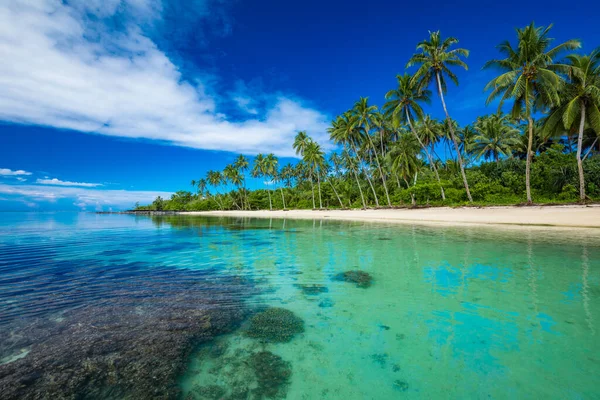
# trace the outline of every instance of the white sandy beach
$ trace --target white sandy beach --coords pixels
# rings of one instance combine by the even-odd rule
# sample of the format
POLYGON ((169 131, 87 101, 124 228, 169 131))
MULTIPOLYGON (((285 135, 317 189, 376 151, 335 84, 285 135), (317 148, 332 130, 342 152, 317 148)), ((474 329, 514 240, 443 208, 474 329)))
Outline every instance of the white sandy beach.
POLYGON ((464 224, 518 226, 549 226, 579 228, 600 228, 600 206, 568 206, 497 207, 491 207, 477 208, 473 207, 453 208, 445 207, 421 209, 388 209, 366 210, 330 210, 248 211, 226 211, 186 212, 180 214, 193 215, 266 218, 318 219, 345 220, 396 223, 417 223, 447 225, 460 225, 464 224))

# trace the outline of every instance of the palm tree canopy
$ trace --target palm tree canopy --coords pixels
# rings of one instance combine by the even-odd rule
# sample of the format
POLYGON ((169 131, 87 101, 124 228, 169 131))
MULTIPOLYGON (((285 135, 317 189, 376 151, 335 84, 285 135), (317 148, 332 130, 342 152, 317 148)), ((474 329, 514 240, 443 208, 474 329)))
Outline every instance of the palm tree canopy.
POLYGON ((553 39, 548 36, 553 25, 536 27, 533 22, 528 27, 516 29, 518 39, 516 48, 507 41, 501 43, 498 48, 505 58, 488 61, 483 68, 495 68, 501 71, 500 75, 493 79, 486 85, 485 90, 492 90, 487 99, 487 104, 500 97, 498 109, 500 112, 506 100, 513 99, 514 101, 511 113, 513 119, 520 119, 525 111, 526 116, 530 116, 533 111, 560 105, 560 99, 559 93, 563 84, 563 80, 559 74, 568 72, 568 65, 554 62, 558 55, 565 50, 571 50, 579 48, 582 44, 577 40, 570 40, 550 48, 553 39))
POLYGON ((294 149, 297 155, 301 155, 302 156, 305 150, 307 145, 311 140, 310 138, 305 131, 299 131, 295 137, 293 145, 293 149, 294 149))
POLYGON ((586 117, 586 121, 589 127, 598 134, 600 130, 600 52, 597 49, 588 55, 583 55, 573 54, 566 57, 569 65, 568 73, 569 81, 564 87, 560 94, 563 100, 561 105, 553 110, 548 117, 545 124, 545 128, 556 131, 559 125, 563 127, 567 130, 573 129, 578 122, 582 111, 582 107, 585 107, 586 117))
POLYGON ((477 158, 481 158, 498 160, 502 156, 506 157, 511 155, 512 149, 519 144, 520 140, 519 135, 519 130, 509 123, 507 116, 503 115, 494 114, 487 116, 478 118, 474 125, 475 135, 472 139, 472 143, 467 150, 473 150, 476 154, 477 158))
POLYGON ((386 157, 386 159, 392 170, 407 180, 414 176, 419 169, 421 164, 418 155, 421 150, 421 148, 415 136, 407 132, 400 135, 398 139, 394 144, 386 157))
POLYGON ((417 53, 413 55, 406 65, 407 68, 417 65, 420 66, 412 78, 418 83, 420 88, 425 88, 429 86, 432 81, 439 77, 440 84, 443 94, 447 91, 446 78, 458 85, 458 77, 451 71, 450 67, 461 67, 467 70, 468 66, 460 57, 468 57, 469 51, 462 48, 457 48, 451 49, 452 46, 458 43, 458 39, 451 37, 443 39, 439 31, 430 32, 429 39, 421 42, 417 45, 417 53))
POLYGON ((423 119, 424 113, 420 103, 430 104, 431 100, 431 91, 426 89, 420 89, 418 82, 414 80, 410 74, 406 73, 403 75, 397 75, 397 79, 398 87, 388 92, 385 96, 387 101, 384 105, 383 109, 386 116, 392 119, 397 126, 401 123, 407 123, 408 117, 413 121, 423 119))

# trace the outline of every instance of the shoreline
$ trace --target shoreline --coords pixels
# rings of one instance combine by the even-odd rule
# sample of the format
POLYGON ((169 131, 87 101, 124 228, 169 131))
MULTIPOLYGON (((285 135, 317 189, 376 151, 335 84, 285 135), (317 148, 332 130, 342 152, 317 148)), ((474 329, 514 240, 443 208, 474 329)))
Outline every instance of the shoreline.
POLYGON ((577 228, 590 229, 600 228, 600 206, 596 205, 589 206, 569 205, 567 206, 531 206, 523 207, 507 206, 485 207, 480 208, 468 207, 455 208, 445 207, 418 209, 318 210, 275 210, 243 211, 239 210, 229 211, 206 211, 176 212, 177 215, 228 217, 266 218, 281 219, 312 219, 367 222, 440 225, 467 225, 517 227, 570 228, 577 228))

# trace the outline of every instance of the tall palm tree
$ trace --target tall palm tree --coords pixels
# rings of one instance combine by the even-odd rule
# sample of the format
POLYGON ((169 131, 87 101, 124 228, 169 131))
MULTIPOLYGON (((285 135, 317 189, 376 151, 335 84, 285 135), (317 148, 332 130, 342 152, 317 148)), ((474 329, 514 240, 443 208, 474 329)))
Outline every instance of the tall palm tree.
POLYGON ((457 156, 457 160, 460 165, 461 173, 468 199, 472 202, 472 197, 470 192, 461 154, 459 148, 453 125, 445 102, 444 95, 447 91, 446 78, 458 85, 458 77, 449 69, 456 66, 468 69, 467 65, 460 57, 468 57, 469 51, 462 48, 449 49, 459 41, 453 37, 449 37, 443 40, 439 31, 436 32, 430 32, 430 36, 428 40, 424 40, 417 45, 417 50, 421 52, 413 55, 407 64, 407 68, 415 65, 419 66, 413 77, 415 81, 419 82, 419 87, 424 88, 428 87, 434 81, 438 92, 448 124, 449 131, 457 156))
POLYGON ((260 178, 264 177, 264 172, 265 168, 264 165, 265 161, 265 157, 261 152, 254 157, 253 164, 251 171, 251 176, 255 178, 260 178))
MULTIPOLYGON (((388 204, 391 208, 391 201, 387 187, 385 174, 381 166, 377 150, 372 140, 371 131, 372 127, 377 125, 378 112, 377 111, 377 106, 370 106, 368 103, 368 98, 360 98, 360 100, 356 102, 352 110, 357 119, 357 124, 363 131, 362 137, 367 139, 367 142, 373 152, 379 173, 382 181, 388 204)), ((379 205, 376 193, 375 198, 377 206, 379 205)))
POLYGON ((332 181, 334 177, 337 179, 341 172, 342 159, 338 153, 333 152, 330 156, 328 162, 325 163, 325 167, 327 170, 328 176, 328 180, 340 204, 340 208, 344 208, 343 203, 337 191, 335 186, 332 181))
POLYGON ((320 180, 321 172, 323 166, 325 162, 324 152, 322 151, 321 146, 317 143, 311 140, 305 148, 303 160, 308 166, 311 172, 311 176, 316 175, 318 183, 319 203, 319 208, 322 209, 322 201, 320 180))
POLYGON ((245 202, 245 206, 243 208, 249 207, 247 195, 246 184, 246 178, 245 173, 249 167, 249 161, 245 156, 240 154, 236 159, 233 164, 236 169, 240 172, 241 176, 244 196, 243 197, 245 202))
POLYGON ((548 107, 552 108, 560 105, 560 98, 559 93, 564 81, 558 73, 568 71, 568 66, 554 62, 558 55, 564 51, 579 48, 581 44, 578 40, 570 40, 550 48, 553 39, 548 37, 552 25, 545 27, 536 27, 533 22, 525 28, 517 29, 517 47, 515 48, 507 41, 502 42, 497 48, 506 58, 488 61, 483 68, 498 68, 502 73, 487 84, 485 90, 492 90, 487 100, 487 104, 500 97, 498 108, 499 112, 507 99, 514 99, 511 113, 512 119, 519 120, 524 116, 528 123, 528 145, 526 159, 526 183, 527 203, 532 204, 530 180, 530 171, 532 158, 533 134, 534 127, 533 114, 536 110, 542 111, 548 107))
MULTIPOLYGON (((243 180, 240 171, 232 164, 226 166, 223 172, 223 175, 225 182, 230 182, 238 189, 238 193, 242 194, 241 193, 241 187, 243 180)), ((234 197, 233 201, 237 208, 239 209, 243 208, 243 194, 241 197, 242 203, 242 207, 240 207, 234 197)))
MULTIPOLYGON (((263 175, 267 180, 267 184, 268 186, 273 182, 278 169, 278 159, 273 153, 269 153, 263 160, 263 175)), ((267 190, 269 198, 270 209, 272 212, 272 203, 271 199, 270 188, 267 190)))
POLYGON ((439 161, 442 161, 435 151, 435 145, 441 141, 442 137, 442 128, 439 122, 428 115, 425 115, 422 119, 415 124, 415 129, 421 140, 425 146, 429 146, 432 154, 436 156, 439 161))
POLYGON ((412 76, 407 73, 403 75, 397 75, 397 79, 398 85, 397 89, 391 90, 384 96, 388 101, 384 104, 384 109, 387 115, 393 119, 397 124, 406 123, 417 140, 422 149, 425 153, 429 162, 430 166, 434 172, 440 188, 442 199, 445 200, 445 196, 444 189, 441 183, 437 167, 432 158, 430 153, 418 134, 413 123, 416 119, 420 120, 424 118, 424 112, 419 102, 430 104, 431 91, 427 89, 419 89, 418 82, 414 80, 412 76))
POLYGON ((348 148, 344 148, 342 152, 342 164, 347 170, 351 171, 355 178, 359 191, 361 199, 363 205, 363 209, 367 209, 367 206, 363 192, 358 177, 358 162, 357 158, 352 157, 348 148))
POLYGON ((546 120, 546 124, 551 130, 560 123, 566 130, 578 129, 577 152, 577 159, 580 189, 580 200, 585 201, 585 185, 582 155, 584 133, 586 122, 594 132, 600 133, 600 52, 596 50, 588 55, 579 55, 575 54, 567 56, 569 63, 568 76, 570 80, 562 92, 562 105, 554 109, 546 120))
POLYGON ((207 185, 207 180, 203 178, 202 178, 195 182, 198 189, 198 194, 203 198, 206 193, 207 185))
POLYGON ((221 203, 218 199, 219 195, 218 187, 223 183, 223 177, 221 172, 219 171, 215 171, 211 170, 207 172, 207 181, 215 190, 215 196, 213 196, 213 198, 221 210, 224 208, 222 202, 221 203))
POLYGON ((477 159, 483 157, 487 160, 492 159, 498 162, 501 156, 511 156, 513 150, 519 143, 519 130, 510 124, 506 115, 493 114, 488 116, 478 118, 474 124, 475 134, 471 148, 476 154, 477 159))
MULTIPOLYGON (((375 198, 377 206, 378 202, 375 190, 368 173, 364 169, 361 160, 360 154, 357 148, 361 141, 362 132, 358 124, 358 119, 351 111, 347 111, 335 119, 332 123, 332 126, 328 130, 331 139, 337 144, 342 144, 346 148, 350 148, 357 159, 353 166, 356 167, 356 177, 358 177, 358 173, 362 171, 366 178, 375 198)), ((347 156, 351 156, 350 149, 346 153, 347 156)))
MULTIPOLYGON (((418 155, 420 151, 420 146, 414 135, 406 133, 407 134, 400 135, 398 139, 392 147, 387 156, 387 160, 392 170, 402 177, 408 188, 410 189, 410 185, 409 180, 418 173, 420 166, 418 155)), ((415 201, 413 193, 411 193, 412 204, 415 205, 415 201)))

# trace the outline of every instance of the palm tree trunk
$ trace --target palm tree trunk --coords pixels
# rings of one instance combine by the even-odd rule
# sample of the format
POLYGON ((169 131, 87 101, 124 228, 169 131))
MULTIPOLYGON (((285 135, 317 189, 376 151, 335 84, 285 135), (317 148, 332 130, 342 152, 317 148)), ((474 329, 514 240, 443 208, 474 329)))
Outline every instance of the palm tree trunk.
POLYGON ((335 187, 331 181, 331 179, 326 180, 329 182, 340 204, 341 208, 344 208, 344 206, 341 200, 335 187))
POLYGON ((457 160, 460 166, 463 181, 466 191, 469 202, 473 202, 468 183, 464 167, 461 153, 455 136, 454 129, 452 125, 452 121, 447 110, 444 98, 440 79, 439 72, 436 72, 436 76, 438 91, 448 123, 448 127, 451 135, 451 138, 454 144, 455 150, 457 154, 457 160))
POLYGON ((581 158, 581 155, 583 143, 583 137, 584 129, 586 114, 586 105, 582 100, 581 109, 581 115, 579 131, 578 139, 577 156, 577 160, 579 176, 580 196, 580 201, 583 202, 585 201, 585 182, 584 177, 583 162, 581 158))
POLYGON ((369 140, 371 147, 373 150, 380 175, 381 175, 382 181, 387 199, 388 205, 390 207, 392 206, 386 183, 385 174, 384 174, 380 164, 378 154, 377 156, 377 151, 375 147, 371 137, 369 133, 367 131, 367 136, 369 140))
POLYGON ((531 190, 530 185, 530 172, 532 155, 533 137, 533 119, 528 115, 528 143, 526 159, 526 187, 527 203, 532 204, 531 190))
POLYGON ((283 209, 285 210, 286 208, 284 195, 283 191, 283 187, 280 187, 281 197, 282 195, 283 209))
MULTIPOLYGON (((376 206, 379 207, 379 204, 377 195, 368 173, 364 170, 364 167, 360 166, 360 170, 361 168, 362 172, 364 172, 368 182, 371 188, 374 195, 376 206)), ((354 143, 352 144, 354 152, 356 155, 358 159, 359 163, 359 165, 361 164, 360 161, 361 161, 355 146, 354 143)))
POLYGON ((357 172, 353 169, 353 171, 357 184, 361 198, 363 206, 363 209, 366 209, 367 207, 362 189, 359 181, 357 172))
POLYGON ((415 130, 411 120, 410 115, 407 108, 406 110, 405 108, 408 123, 411 130, 414 135, 417 139, 421 147, 425 152, 431 167, 435 174, 437 180, 440 187, 442 199, 445 200, 445 194, 444 189, 441 182, 437 168, 427 148, 423 143, 415 130))
POLYGON ((311 170, 310 177, 311 187, 312 193, 312 197, 313 209, 316 209, 315 199, 314 190, 314 183, 312 177, 312 172, 311 170))
POLYGON ((402 189, 401 184, 399 180, 399 178, 397 174, 395 172, 394 175, 396 179, 397 185, 399 189, 402 189))
MULTIPOLYGON (((416 201, 414 197, 414 195, 411 190, 410 194, 411 196, 411 202, 412 206, 414 206, 416 205, 416 201)), ((406 184, 408 189, 410 190, 410 185, 407 179, 405 177, 403 178, 406 184)))
POLYGON ((268 187, 267 191, 269 199, 270 212, 271 210, 272 212, 272 202, 270 193, 270 189, 268 187))
POLYGON ((320 183, 320 175, 318 172, 317 176, 318 182, 318 187, 319 201, 320 209, 324 208, 322 206, 321 188, 320 183))

